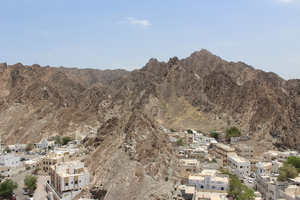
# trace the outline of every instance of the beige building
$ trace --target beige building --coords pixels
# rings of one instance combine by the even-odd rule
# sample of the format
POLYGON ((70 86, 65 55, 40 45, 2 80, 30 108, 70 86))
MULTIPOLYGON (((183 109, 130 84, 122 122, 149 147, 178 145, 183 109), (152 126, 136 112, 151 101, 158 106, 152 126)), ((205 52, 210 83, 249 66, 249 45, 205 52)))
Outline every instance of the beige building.
POLYGON ((244 144, 237 144, 233 147, 235 147, 236 151, 237 154, 241 157, 248 159, 250 159, 254 157, 254 148, 255 147, 244 144))
MULTIPOLYGON (((11 176, 11 167, 9 166, 0 166, 0 175, 4 177, 2 178, 6 178, 11 176)), ((0 181, 1 183, 1 178, 0 181)))
POLYGON ((199 172, 200 166, 200 164, 198 160, 196 159, 180 159, 179 162, 179 167, 184 170, 188 172, 199 172))
POLYGON ((227 156, 232 155, 236 155, 235 150, 235 148, 230 147, 226 145, 219 143, 213 145, 213 149, 212 154, 216 157, 218 157, 222 159, 223 161, 223 165, 227 165, 227 156))
POLYGON ((71 200, 85 188, 90 182, 90 175, 86 168, 85 168, 83 163, 79 162, 70 162, 66 163, 56 164, 50 167, 50 183, 49 180, 46 184, 46 190, 48 194, 48 198, 51 200, 71 200))
POLYGON ((208 153, 205 151, 200 149, 196 149, 194 150, 189 152, 188 156, 190 157, 188 158, 193 158, 198 160, 200 163, 204 163, 206 159, 206 157, 208 153))
POLYGON ((288 151, 290 150, 283 152, 277 151, 273 151, 269 150, 271 151, 265 152, 262 154, 262 159, 263 157, 264 161, 272 161, 276 159, 280 162, 282 162, 287 161, 285 160, 291 156, 298 156, 298 152, 296 151, 288 151))
POLYGON ((251 158, 253 159, 249 159, 250 163, 250 171, 255 172, 256 172, 257 168, 256 170, 256 164, 262 161, 261 159, 251 158))
POLYGON ((278 151, 268 150, 270 151, 265 152, 261 155, 263 160, 266 161, 271 161, 277 159, 278 155, 278 151))
POLYGON ((67 162, 71 159, 69 159, 69 154, 68 152, 52 151, 53 152, 49 152, 47 156, 43 156, 42 158, 41 165, 41 171, 38 172, 40 173, 44 173, 49 174, 50 172, 50 168, 52 165, 59 164, 63 162, 67 162))

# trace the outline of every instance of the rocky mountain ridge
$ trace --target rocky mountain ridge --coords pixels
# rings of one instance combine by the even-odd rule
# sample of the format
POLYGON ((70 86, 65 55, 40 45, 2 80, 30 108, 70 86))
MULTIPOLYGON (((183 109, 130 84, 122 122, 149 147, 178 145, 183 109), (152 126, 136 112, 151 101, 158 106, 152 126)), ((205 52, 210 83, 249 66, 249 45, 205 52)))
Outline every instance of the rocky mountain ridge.
POLYGON ((132 199, 168 199, 175 181, 176 167, 176 158, 168 140, 167 134, 163 132, 161 128, 186 129, 191 128, 205 132, 216 129, 225 130, 232 126, 240 127, 244 135, 248 135, 260 145, 269 148, 300 149, 299 125, 300 93, 300 80, 290 80, 286 81, 273 73, 267 73, 242 63, 227 62, 205 50, 201 50, 184 59, 172 58, 167 62, 160 62, 153 58, 141 69, 130 72, 123 70, 108 70, 104 71, 89 69, 74 69, 47 67, 42 67, 38 65, 24 66, 20 63, 13 65, 0 64, 0 121, 1 135, 6 145, 17 143, 37 142, 58 135, 71 135, 78 131, 84 141, 78 157, 85 162, 93 175, 91 188, 104 184, 107 196, 113 199, 119 199, 123 196, 132 199), (143 192, 144 197, 140 196, 143 192))

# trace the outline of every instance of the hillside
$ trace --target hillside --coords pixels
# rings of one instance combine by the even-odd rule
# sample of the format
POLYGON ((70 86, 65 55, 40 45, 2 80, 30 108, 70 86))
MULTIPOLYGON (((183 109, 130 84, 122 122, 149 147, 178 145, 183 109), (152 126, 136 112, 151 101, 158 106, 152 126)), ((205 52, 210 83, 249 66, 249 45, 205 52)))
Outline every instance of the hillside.
POLYGON ((244 63, 227 62, 205 50, 193 53, 190 57, 180 60, 176 57, 172 58, 167 62, 160 62, 153 58, 141 69, 130 72, 123 70, 68 69, 66 68, 42 67, 38 65, 24 66, 20 63, 13 65, 0 64, 0 110, 1 132, 5 145, 17 143, 37 142, 58 135, 71 135, 78 131, 84 141, 78 157, 85 162, 93 175, 91 187, 104 184, 108 195, 113 199, 118 199, 122 196, 143 199, 138 191, 142 191, 145 199, 168 199, 174 182, 175 169, 173 165, 176 159, 167 137, 161 128, 185 129, 192 128, 206 133, 214 129, 225 130, 229 127, 234 126, 241 128, 243 135, 248 135, 261 146, 269 149, 278 148, 300 149, 300 128, 299 124, 300 94, 300 80, 285 80, 273 73, 268 73, 258 70, 244 63))

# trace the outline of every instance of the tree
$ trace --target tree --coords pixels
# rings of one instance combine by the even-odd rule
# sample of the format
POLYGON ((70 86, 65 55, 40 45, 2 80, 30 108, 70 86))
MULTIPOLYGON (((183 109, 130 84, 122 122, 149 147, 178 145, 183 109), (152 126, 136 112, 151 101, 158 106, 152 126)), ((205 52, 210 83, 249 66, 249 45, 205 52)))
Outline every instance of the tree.
POLYGON ((61 140, 60 136, 56 136, 55 138, 55 142, 53 142, 59 146, 63 144, 62 140, 61 140))
POLYGON ((179 139, 178 139, 176 143, 177 143, 178 146, 185 146, 185 143, 183 139, 181 138, 179 139))
POLYGON ((286 164, 290 164, 294 166, 298 171, 300 174, 300 157, 294 156, 292 156, 288 158, 284 163, 286 166, 286 164))
POLYGON ((18 187, 18 185, 15 181, 14 183, 11 179, 6 179, 4 182, 0 183, 0 195, 3 197, 8 197, 14 192, 12 191, 18 187))
POLYGON ((169 130, 172 132, 176 132, 176 130, 172 129, 169 130))
POLYGON ((28 190, 32 192, 36 189, 37 185, 36 182, 37 184, 37 177, 33 175, 26 175, 23 182, 24 182, 24 184, 27 188, 28 190))
POLYGON ((280 169, 280 172, 283 171, 286 173, 286 177, 289 178, 294 178, 298 176, 298 171, 293 165, 289 164, 287 164, 283 165, 280 169))
POLYGON ((254 190, 252 189, 250 189, 239 180, 238 179, 235 175, 234 177, 231 177, 231 179, 229 183, 229 188, 228 193, 229 195, 233 195, 237 200, 253 200, 255 199, 254 190))
POLYGON ((226 140, 229 141, 230 141, 230 138, 233 137, 239 137, 241 135, 241 131, 236 127, 231 127, 231 128, 226 130, 226 140))
POLYGON ((229 195, 231 195, 235 197, 235 199, 240 200, 253 200, 255 199, 254 190, 252 189, 250 189, 239 180, 238 179, 236 175, 232 175, 228 170, 226 171, 222 168, 220 169, 223 174, 228 174, 230 178, 229 186, 227 191, 229 195))
POLYGON ((190 129, 187 130, 188 134, 193 134, 193 131, 190 129))
POLYGON ((72 141, 72 138, 68 136, 64 137, 60 140, 62 140, 62 144, 64 145, 68 144, 68 142, 72 141))
POLYGON ((11 153, 11 149, 10 151, 9 147, 5 147, 4 150, 5 152, 10 153, 11 153))
POLYGON ((285 182, 287 180, 287 176, 285 171, 280 171, 279 174, 278 178, 277 176, 277 181, 281 182, 285 182))
POLYGON ((34 173, 37 174, 37 172, 41 170, 38 166, 36 169, 35 167, 34 173))
POLYGON ((212 132, 211 131, 210 136, 216 139, 217 141, 219 133, 215 132, 212 132))
POLYGON ((31 151, 34 147, 35 146, 31 143, 28 143, 25 149, 26 153, 27 152, 31 151))

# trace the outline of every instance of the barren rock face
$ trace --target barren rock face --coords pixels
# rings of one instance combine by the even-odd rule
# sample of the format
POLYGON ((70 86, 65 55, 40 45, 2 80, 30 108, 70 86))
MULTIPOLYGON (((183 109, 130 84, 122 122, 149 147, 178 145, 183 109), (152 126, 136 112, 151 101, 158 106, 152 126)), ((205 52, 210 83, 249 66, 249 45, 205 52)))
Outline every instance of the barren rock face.
POLYGON ((88 135, 84 141, 84 145, 78 155, 87 155, 80 158, 86 160, 86 164, 91 172, 93 172, 94 177, 92 185, 96 186, 103 185, 105 190, 107 190, 107 199, 155 199, 159 198, 164 199, 172 199, 171 192, 174 182, 172 180, 176 166, 176 159, 172 148, 168 141, 168 135, 158 128, 156 123, 149 118, 139 110, 134 110, 124 121, 115 117, 109 120, 99 129, 97 134, 88 135))
POLYGON ((300 115, 300 80, 285 81, 274 73, 267 73, 253 68, 241 62, 236 63, 227 62, 205 50, 193 53, 190 57, 180 60, 176 57, 172 58, 167 62, 160 62, 152 58, 142 69, 129 72, 122 70, 108 70, 104 71, 88 69, 75 69, 44 67, 38 65, 24 66, 20 63, 13 65, 0 64, 0 121, 1 133, 6 145, 17 143, 37 142, 58 135, 71 135, 76 132, 80 133, 85 142, 81 150, 80 158, 84 160, 93 174, 91 188, 102 183, 107 191, 107 195, 113 199, 118 199, 122 196, 132 199, 144 199, 139 195, 144 193, 146 197, 168 199, 171 190, 163 187, 170 188, 172 184, 170 180, 173 176, 172 165, 176 162, 167 137, 160 127, 178 129, 187 129, 191 128, 205 132, 216 129, 225 130, 233 125, 241 128, 244 135, 248 135, 262 146, 269 148, 279 148, 300 149, 300 115))

